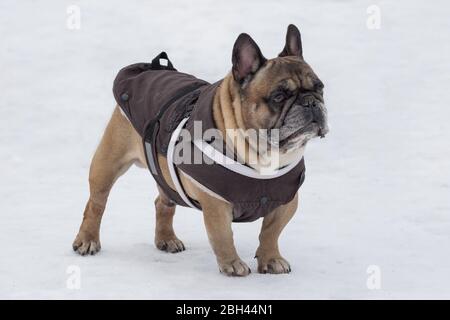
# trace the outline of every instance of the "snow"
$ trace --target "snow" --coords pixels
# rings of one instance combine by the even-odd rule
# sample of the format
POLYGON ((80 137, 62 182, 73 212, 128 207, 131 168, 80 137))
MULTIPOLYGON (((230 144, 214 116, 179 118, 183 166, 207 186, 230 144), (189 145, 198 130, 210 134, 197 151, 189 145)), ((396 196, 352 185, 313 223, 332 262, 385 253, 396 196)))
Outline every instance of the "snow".
POLYGON ((450 6, 447 1, 330 1, 198 1, 194 4, 186 1, 25 1, 3 0, 0 4, 0 86, 2 90, 0 126, 0 298, 45 298, 246 299, 353 299, 450 298, 450 220, 449 102, 450 61, 450 6), (267 57, 274 57, 283 48, 285 29, 289 23, 295 23, 302 31, 304 56, 324 82, 331 131, 327 138, 312 142, 306 149, 307 179, 301 190, 301 204, 297 214, 282 234, 279 247, 294 269, 290 275, 261 275, 256 273, 256 262, 253 258, 261 222, 234 225, 235 241, 240 257, 249 264, 254 273, 245 278, 229 278, 220 274, 208 242, 200 213, 190 209, 177 208, 175 230, 188 248, 184 253, 169 254, 158 251, 153 244, 155 184, 147 171, 134 167, 117 182, 110 196, 101 230, 102 252, 94 257, 81 257, 72 252, 71 244, 77 232, 88 195, 87 177, 90 160, 113 109, 112 81, 119 68, 134 62, 148 61, 162 50, 166 50, 178 69, 214 82, 230 70, 232 44, 240 31, 251 34, 267 57), (81 30, 68 30, 66 8, 73 4, 81 8, 81 30), (381 9, 381 30, 367 29, 367 8, 374 4, 381 9), (81 289, 67 288, 68 266, 79 266, 81 273, 81 289), (367 268, 372 265, 378 266, 381 273, 381 289, 369 289, 367 268))

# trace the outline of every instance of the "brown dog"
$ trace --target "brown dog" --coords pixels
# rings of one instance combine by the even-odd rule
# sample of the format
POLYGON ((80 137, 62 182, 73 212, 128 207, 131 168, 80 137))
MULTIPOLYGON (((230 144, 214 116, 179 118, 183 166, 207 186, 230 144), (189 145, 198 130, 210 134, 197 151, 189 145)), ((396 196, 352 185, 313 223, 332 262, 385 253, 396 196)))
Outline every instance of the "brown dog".
MULTIPOLYGON (((317 136, 323 136, 327 133, 326 112, 323 101, 323 85, 308 64, 303 60, 300 34, 296 26, 290 25, 287 33, 285 47, 278 57, 269 60, 265 59, 255 42, 247 34, 241 34, 236 41, 233 50, 233 69, 222 81, 215 93, 212 106, 215 125, 225 136, 227 129, 279 129, 279 142, 274 142, 279 148, 279 152, 269 155, 279 157, 279 167, 285 166, 302 156, 305 144, 310 139, 317 136)), ((133 164, 147 168, 146 154, 142 142, 142 138, 117 106, 107 127, 92 161, 89 174, 90 196, 85 209, 82 225, 72 247, 80 255, 95 254, 100 250, 99 228, 109 193, 115 181, 133 164)), ((187 195, 199 203, 203 212, 206 229, 221 272, 227 275, 244 276, 250 273, 249 266, 239 258, 234 245, 231 225, 233 218, 233 206, 222 198, 211 193, 182 171, 178 171, 181 183, 187 195)), ((298 194, 290 202, 280 205, 265 216, 259 238, 260 244, 256 252, 258 263, 258 271, 262 273, 288 273, 291 269, 289 263, 281 256, 278 246, 278 237, 285 226, 297 210, 298 194)), ((155 199, 156 216, 155 244, 161 250, 174 253, 182 251, 186 248, 173 230, 173 217, 175 213, 175 204, 159 187, 160 195, 155 199)), ((250 153, 254 152, 250 141, 243 139, 243 143, 232 146, 240 159, 248 159, 250 153)), ((171 188, 175 190, 174 182, 169 173, 167 158, 163 155, 158 153, 158 160, 164 179, 171 188)), ((248 165, 257 171, 267 162, 267 154, 256 154, 258 161, 248 165)))

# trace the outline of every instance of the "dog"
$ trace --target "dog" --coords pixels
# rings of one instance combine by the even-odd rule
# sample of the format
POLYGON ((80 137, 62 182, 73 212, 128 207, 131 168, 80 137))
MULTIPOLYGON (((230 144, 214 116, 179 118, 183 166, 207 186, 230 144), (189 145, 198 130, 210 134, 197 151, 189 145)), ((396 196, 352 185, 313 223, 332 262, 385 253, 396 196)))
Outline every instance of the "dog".
MULTIPOLYGON (((237 170, 216 164, 216 174, 205 166, 200 168, 199 178, 192 176, 186 166, 175 167, 168 157, 171 153, 158 151, 151 156, 142 141, 147 138, 136 123, 143 123, 130 102, 146 100, 135 97, 143 92, 141 82, 134 88, 132 94, 119 92, 116 98, 120 103, 116 106, 91 163, 89 175, 90 194, 79 231, 73 243, 73 250, 82 255, 94 255, 101 249, 99 233, 101 221, 109 193, 115 181, 134 164, 143 168, 149 168, 154 165, 150 158, 154 156, 160 170, 151 173, 157 178, 159 194, 155 201, 156 215, 155 244, 158 249, 172 253, 184 251, 185 247, 172 228, 176 205, 195 202, 195 206, 202 210, 208 237, 216 257, 220 272, 229 276, 246 276, 251 272, 246 263, 240 259, 233 243, 232 222, 240 219, 236 214, 245 211, 247 222, 263 216, 263 222, 255 257, 258 263, 258 272, 276 274, 289 273, 292 267, 279 251, 278 239, 283 229, 296 212, 298 203, 298 189, 304 178, 303 152, 308 141, 316 137, 323 137, 328 133, 327 113, 324 103, 322 82, 303 58, 301 36, 297 26, 289 24, 284 47, 279 55, 272 59, 266 59, 253 39, 245 33, 239 35, 233 46, 231 71, 215 86, 192 77, 200 89, 190 90, 198 94, 193 99, 193 115, 202 103, 212 116, 214 127, 226 137, 229 129, 242 130, 254 129, 264 131, 266 144, 277 148, 272 152, 259 153, 252 139, 238 137, 239 142, 226 140, 226 147, 231 148, 243 163, 237 170), (271 197, 251 198, 258 193, 259 185, 268 192, 278 193, 279 200, 271 201, 271 197), (269 170, 269 178, 260 176, 274 157, 278 166, 269 170), (226 187, 216 185, 218 180, 225 180, 234 174, 235 179, 228 180, 226 187), (208 90, 210 98, 209 103, 201 102, 202 94, 208 90), (242 194, 246 195, 244 200, 233 201, 242 194), (249 158, 252 153, 256 160, 250 163, 249 158), (129 121, 133 115, 138 117, 135 122, 129 121), (245 184, 246 190, 238 191, 245 184), (184 194, 183 201, 178 199, 184 194)), ((180 75, 184 81, 188 76, 157 65, 144 64, 130 67, 123 72, 139 70, 139 76, 149 74, 173 77, 180 75)), ((161 96, 160 89, 169 95, 173 92, 159 88, 145 93, 153 97, 161 96)), ((120 91, 130 83, 121 78, 115 82, 120 91)), ((159 129, 162 139, 170 140, 175 131, 168 133, 159 129)), ((184 105, 175 107, 184 110, 187 98, 180 98, 184 105)), ((179 118, 175 123, 180 126, 179 118)))

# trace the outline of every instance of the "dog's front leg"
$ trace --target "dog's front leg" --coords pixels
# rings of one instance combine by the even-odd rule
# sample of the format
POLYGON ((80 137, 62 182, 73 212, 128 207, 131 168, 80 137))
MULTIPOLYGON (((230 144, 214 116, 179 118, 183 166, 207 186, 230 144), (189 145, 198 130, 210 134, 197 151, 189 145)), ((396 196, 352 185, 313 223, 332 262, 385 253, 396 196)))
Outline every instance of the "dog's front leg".
POLYGON ((232 219, 232 209, 230 205, 217 202, 219 201, 210 202, 206 205, 202 204, 205 225, 210 243, 216 256, 220 271, 229 276, 247 276, 250 272, 249 266, 239 258, 234 245, 232 227, 231 229, 232 219))
POLYGON ((297 193, 292 201, 274 210, 264 218, 259 238, 260 244, 256 252, 256 257, 258 261, 258 272, 263 273, 271 273, 276 274, 285 273, 289 273, 291 270, 289 263, 280 255, 278 244, 278 239, 283 229, 293 216, 295 214, 298 204, 298 195, 297 193))

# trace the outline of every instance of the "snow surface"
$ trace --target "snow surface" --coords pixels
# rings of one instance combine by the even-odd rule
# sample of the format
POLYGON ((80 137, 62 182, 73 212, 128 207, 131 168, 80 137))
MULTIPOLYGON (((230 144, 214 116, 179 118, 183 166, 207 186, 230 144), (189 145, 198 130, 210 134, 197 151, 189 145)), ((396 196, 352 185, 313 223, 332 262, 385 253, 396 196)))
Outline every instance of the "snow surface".
POLYGON ((27 1, 1 0, 0 5, 0 85, 2 89, 0 127, 0 298, 90 298, 203 299, 233 298, 237 299, 450 298, 450 147, 450 89, 450 6, 448 1, 298 1, 150 1, 27 1), (81 257, 72 252, 71 244, 77 232, 88 195, 87 177, 90 160, 114 106, 111 90, 114 76, 120 68, 133 62, 148 61, 162 50, 166 50, 177 68, 210 81, 223 77, 230 68, 230 51, 239 32, 251 33, 267 57, 274 57, 282 48, 288 23, 296 23, 302 32, 305 58, 324 81, 331 131, 327 138, 310 143, 306 152, 308 175, 301 192, 301 203, 298 213, 282 234, 279 247, 294 269, 290 275, 261 275, 256 273, 256 262, 253 258, 261 222, 234 225, 236 247, 254 272, 246 278, 229 278, 219 274, 215 259, 207 239, 200 212, 179 207, 174 224, 178 235, 186 244, 188 250, 177 255, 160 252, 153 245, 155 183, 148 172, 135 167, 119 180, 111 193, 101 230, 103 251, 95 257, 81 257), (66 27, 67 7, 73 3, 81 7, 81 30, 70 30, 66 27), (381 8, 381 30, 371 30, 366 27, 367 7, 374 4, 381 8), (67 268, 72 265, 79 266, 81 271, 81 290, 67 289, 67 268), (381 290, 369 290, 366 284, 369 265, 379 266, 381 273, 381 290))

